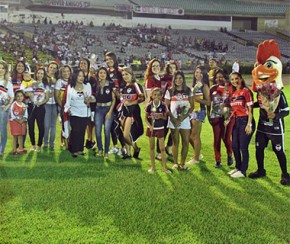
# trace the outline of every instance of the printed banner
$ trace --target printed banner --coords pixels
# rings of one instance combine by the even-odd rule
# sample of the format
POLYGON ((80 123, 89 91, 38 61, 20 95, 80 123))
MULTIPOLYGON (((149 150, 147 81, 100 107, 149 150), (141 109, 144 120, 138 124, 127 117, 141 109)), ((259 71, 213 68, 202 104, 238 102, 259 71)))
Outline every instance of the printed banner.
POLYGON ((135 6, 134 8, 134 12, 139 13, 157 14, 177 15, 184 15, 184 9, 180 8, 179 9, 169 8, 154 7, 148 6, 135 6))

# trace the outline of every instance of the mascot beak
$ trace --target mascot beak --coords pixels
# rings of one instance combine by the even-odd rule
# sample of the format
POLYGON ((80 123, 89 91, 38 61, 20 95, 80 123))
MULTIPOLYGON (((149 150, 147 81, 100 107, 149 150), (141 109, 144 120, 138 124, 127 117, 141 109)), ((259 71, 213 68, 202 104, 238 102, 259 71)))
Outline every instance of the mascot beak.
POLYGON ((252 75, 255 85, 262 85, 265 83, 271 83, 275 82, 276 77, 278 76, 279 72, 276 67, 268 67, 268 66, 264 64, 264 65, 261 64, 256 67, 256 68, 252 70, 252 75))

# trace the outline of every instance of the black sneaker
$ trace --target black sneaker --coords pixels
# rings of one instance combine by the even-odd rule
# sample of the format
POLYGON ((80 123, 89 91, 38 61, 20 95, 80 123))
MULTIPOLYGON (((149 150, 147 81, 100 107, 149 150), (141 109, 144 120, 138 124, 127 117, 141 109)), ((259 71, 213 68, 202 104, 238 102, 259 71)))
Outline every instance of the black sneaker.
POLYGON ((122 158, 123 160, 127 159, 132 157, 131 156, 127 154, 125 154, 122 158))
POLYGON ((227 163, 228 167, 229 166, 233 165, 233 160, 232 156, 228 156, 227 163))
POLYGON ((218 159, 216 162, 215 168, 220 168, 221 167, 221 163, 218 159))
POLYGON ((264 177, 266 176, 266 171, 264 170, 258 170, 254 172, 253 172, 248 175, 248 177, 254 179, 264 177))
POLYGON ((135 150, 133 156, 133 157, 137 159, 139 159, 139 155, 141 148, 137 148, 136 152, 135 150))
POLYGON ((91 147, 91 141, 87 140, 86 139, 85 147, 88 149, 92 148, 91 147))
POLYGON ((280 183, 283 185, 290 185, 290 179, 289 174, 282 174, 280 183))

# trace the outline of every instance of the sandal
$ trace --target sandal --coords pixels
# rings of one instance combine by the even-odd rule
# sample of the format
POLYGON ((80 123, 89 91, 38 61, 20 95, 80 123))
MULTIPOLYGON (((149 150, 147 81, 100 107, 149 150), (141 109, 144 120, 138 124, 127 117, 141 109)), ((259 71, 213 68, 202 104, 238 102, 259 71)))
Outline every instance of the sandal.
POLYGON ((185 165, 180 165, 180 167, 179 168, 186 171, 190 171, 192 169, 190 168, 185 165))
POLYGON ((179 167, 179 165, 178 164, 174 164, 172 168, 173 170, 177 170, 179 167))
POLYGON ((167 174, 171 174, 173 172, 169 169, 166 169, 162 171, 167 174))

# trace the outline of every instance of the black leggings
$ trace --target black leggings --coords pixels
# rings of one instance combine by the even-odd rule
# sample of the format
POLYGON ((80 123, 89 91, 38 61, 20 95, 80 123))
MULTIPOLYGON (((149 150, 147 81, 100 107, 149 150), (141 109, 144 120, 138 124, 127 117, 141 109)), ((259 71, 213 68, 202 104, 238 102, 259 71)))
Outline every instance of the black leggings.
POLYGON ((44 105, 38 106, 40 107, 34 107, 30 102, 28 105, 28 120, 29 134, 30 140, 32 145, 35 146, 35 120, 37 123, 39 134, 38 141, 37 145, 40 147, 42 145, 44 136, 44 123, 45 113, 45 109, 44 105))

